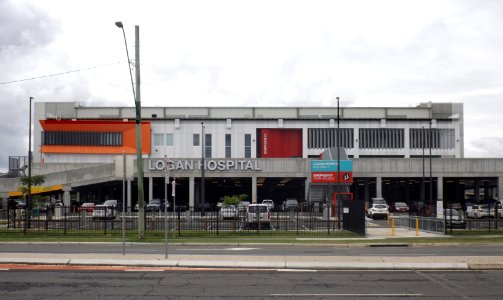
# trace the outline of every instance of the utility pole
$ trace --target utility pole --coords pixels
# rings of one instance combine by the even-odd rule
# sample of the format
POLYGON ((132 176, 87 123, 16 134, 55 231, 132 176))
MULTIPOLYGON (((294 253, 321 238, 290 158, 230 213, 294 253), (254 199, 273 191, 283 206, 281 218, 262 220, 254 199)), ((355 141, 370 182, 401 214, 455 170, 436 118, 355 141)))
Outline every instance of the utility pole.
POLYGON ((140 56, 139 33, 139 26, 135 24, 135 66, 136 88, 135 106, 136 108, 136 137, 137 159, 137 169, 138 189, 139 217, 138 223, 139 229, 139 238, 144 240, 145 234, 145 207, 144 203, 143 164, 142 152, 141 133, 141 104, 140 81, 140 56))

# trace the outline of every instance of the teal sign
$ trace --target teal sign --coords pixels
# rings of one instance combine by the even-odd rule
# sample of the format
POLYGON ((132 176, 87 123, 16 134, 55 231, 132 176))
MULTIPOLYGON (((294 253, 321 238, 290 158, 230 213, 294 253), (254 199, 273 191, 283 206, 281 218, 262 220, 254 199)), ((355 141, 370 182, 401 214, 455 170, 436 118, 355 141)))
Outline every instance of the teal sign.
MULTIPOLYGON (((338 161, 336 160, 313 160, 311 163, 311 172, 338 172, 338 161)), ((350 160, 340 160, 340 171, 343 172, 352 172, 352 161, 350 160)))

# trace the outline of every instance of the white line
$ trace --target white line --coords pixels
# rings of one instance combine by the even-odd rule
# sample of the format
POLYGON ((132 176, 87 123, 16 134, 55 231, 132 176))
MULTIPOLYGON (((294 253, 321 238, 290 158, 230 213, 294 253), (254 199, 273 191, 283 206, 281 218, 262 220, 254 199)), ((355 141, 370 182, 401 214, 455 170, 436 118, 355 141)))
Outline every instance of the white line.
POLYGON ((317 272, 317 270, 303 269, 277 269, 278 272, 317 272))
POLYGON ((422 294, 270 294, 270 296, 277 297, 313 297, 319 296, 324 297, 328 296, 337 297, 419 297, 424 295, 422 294))
POLYGON ((220 249, 212 248, 193 248, 191 249, 177 249, 177 251, 245 251, 258 250, 261 248, 218 248, 220 249))
POLYGON ((11 269, 5 268, 0 268, 0 271, 8 271, 11 269))

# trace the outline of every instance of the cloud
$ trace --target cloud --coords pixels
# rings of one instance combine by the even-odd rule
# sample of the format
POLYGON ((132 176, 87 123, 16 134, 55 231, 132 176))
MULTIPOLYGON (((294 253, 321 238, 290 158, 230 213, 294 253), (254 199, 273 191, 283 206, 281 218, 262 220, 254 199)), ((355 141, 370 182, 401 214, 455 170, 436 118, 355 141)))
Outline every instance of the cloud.
MULTIPOLYGON (((45 55, 44 48, 50 44, 59 32, 58 22, 50 18, 46 12, 31 5, 23 2, 0 0, 0 64, 2 68, 0 75, 0 82, 3 82, 26 78, 34 75, 33 70, 35 70, 39 60, 43 60, 45 55)), ((8 168, 8 156, 28 156, 28 126, 30 90, 39 89, 38 83, 26 82, 21 84, 6 84, 0 85, 0 102, 1 106, 0 113, 0 132, 2 143, 0 150, 0 172, 6 172, 8 168)))

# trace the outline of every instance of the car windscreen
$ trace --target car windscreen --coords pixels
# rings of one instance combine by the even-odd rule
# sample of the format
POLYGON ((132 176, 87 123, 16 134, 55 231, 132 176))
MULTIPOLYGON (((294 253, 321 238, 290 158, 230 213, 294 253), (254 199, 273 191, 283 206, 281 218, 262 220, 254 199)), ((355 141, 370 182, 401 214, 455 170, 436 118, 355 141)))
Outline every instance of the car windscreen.
POLYGON ((460 214, 460 212, 458 210, 454 209, 447 209, 446 211, 446 215, 449 216, 459 216, 460 214))
POLYGON ((374 205, 375 208, 383 209, 388 207, 387 206, 382 204, 377 204, 379 205, 374 205))
POLYGON ((250 206, 248 210, 250 214, 251 213, 256 213, 258 212, 263 213, 267 212, 267 207, 265 206, 250 206))

